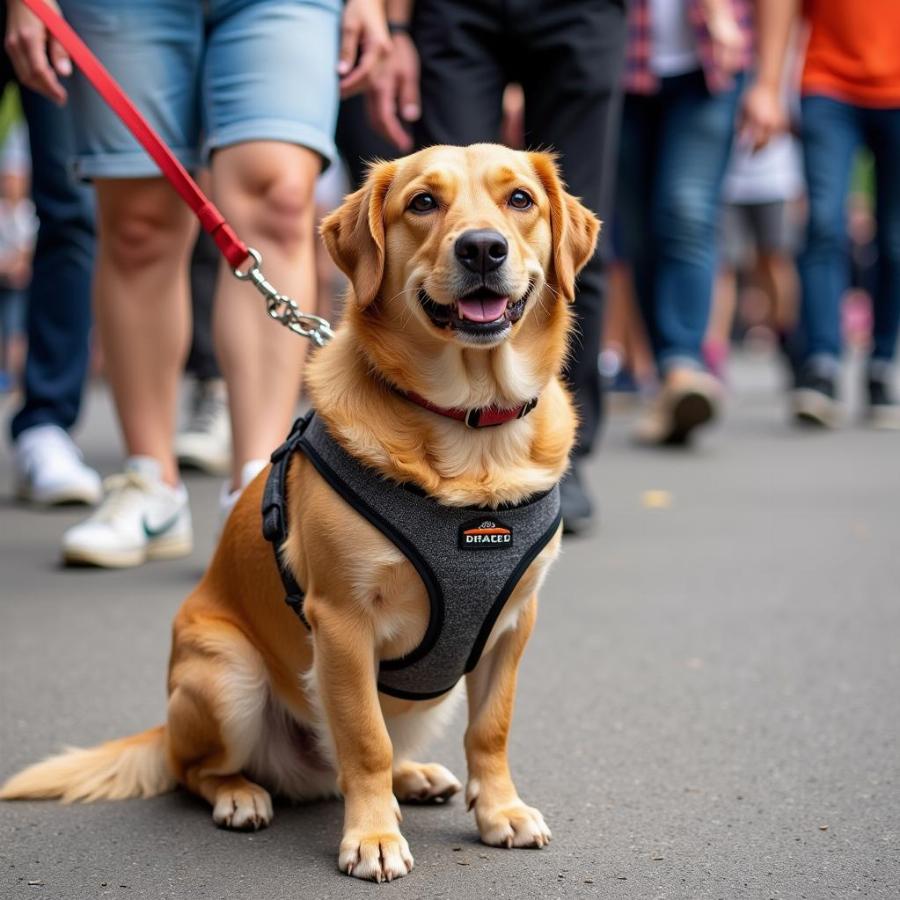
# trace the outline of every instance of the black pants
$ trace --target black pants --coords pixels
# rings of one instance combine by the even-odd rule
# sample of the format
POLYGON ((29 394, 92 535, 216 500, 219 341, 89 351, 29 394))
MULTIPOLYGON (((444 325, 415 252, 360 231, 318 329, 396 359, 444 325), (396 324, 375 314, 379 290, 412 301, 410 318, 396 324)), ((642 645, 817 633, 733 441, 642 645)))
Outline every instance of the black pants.
POLYGON ((193 252, 190 267, 190 281, 192 316, 192 336, 190 350, 185 369, 200 381, 221 377, 215 351, 212 322, 214 299, 218 276, 220 256, 214 241, 205 231, 200 230, 193 252))
MULTIPOLYGON (((527 148, 557 150, 568 189, 603 219, 608 210, 620 102, 618 84, 626 37, 624 0, 416 0, 412 34, 421 58, 422 117, 415 130, 418 147, 437 143, 464 144, 499 140, 502 93, 509 82, 521 83, 525 96, 525 131, 527 148)), ((566 373, 581 416, 576 453, 590 454, 599 428, 602 402, 601 384, 597 365, 605 288, 602 247, 580 275, 575 303, 578 328, 566 373)))
POLYGON ((388 160, 395 158, 398 152, 396 147, 374 131, 368 119, 363 95, 356 95, 342 101, 340 105, 335 138, 336 144, 346 168, 353 191, 362 185, 365 179, 368 164, 377 159, 388 160))

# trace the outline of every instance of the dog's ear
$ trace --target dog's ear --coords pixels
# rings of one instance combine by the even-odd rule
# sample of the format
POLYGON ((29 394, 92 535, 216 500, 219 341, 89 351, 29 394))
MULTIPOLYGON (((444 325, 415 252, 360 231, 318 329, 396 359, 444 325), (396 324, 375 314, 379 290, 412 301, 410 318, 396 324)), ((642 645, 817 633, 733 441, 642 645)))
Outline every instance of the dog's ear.
POLYGON ((366 307, 378 296, 384 274, 385 252, 385 233, 383 217, 384 201, 394 175, 395 163, 383 162, 371 166, 365 185, 346 197, 343 203, 322 221, 320 232, 331 257, 350 280, 359 306, 366 307))
POLYGON ((564 299, 570 303, 574 300, 576 275, 591 258, 594 252, 601 223, 594 214, 577 199, 567 192, 558 173, 555 157, 549 153, 530 153, 530 158, 535 171, 549 199, 550 205, 553 248, 552 261, 552 279, 564 299))

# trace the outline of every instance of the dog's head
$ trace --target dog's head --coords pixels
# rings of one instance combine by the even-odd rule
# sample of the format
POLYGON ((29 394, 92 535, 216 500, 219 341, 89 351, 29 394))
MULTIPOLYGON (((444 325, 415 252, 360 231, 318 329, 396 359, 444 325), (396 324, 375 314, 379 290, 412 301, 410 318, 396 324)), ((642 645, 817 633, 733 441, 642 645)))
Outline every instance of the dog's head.
POLYGON ((593 254, 599 224, 595 216, 564 190, 551 154, 517 152, 498 145, 480 144, 467 147, 432 147, 402 159, 373 165, 366 183, 323 221, 322 233, 332 257, 350 279, 358 310, 376 306, 385 322, 402 323, 406 331, 475 347, 492 347, 510 339, 538 307, 573 300, 575 275, 593 254))

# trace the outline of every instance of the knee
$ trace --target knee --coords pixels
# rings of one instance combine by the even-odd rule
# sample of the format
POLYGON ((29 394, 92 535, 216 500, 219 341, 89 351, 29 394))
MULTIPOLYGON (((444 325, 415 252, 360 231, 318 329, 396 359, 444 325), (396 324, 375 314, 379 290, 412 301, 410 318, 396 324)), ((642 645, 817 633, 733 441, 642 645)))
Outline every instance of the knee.
POLYGON ((164 263, 174 263, 191 243, 190 236, 192 228, 190 223, 175 222, 162 210, 136 206, 130 209, 122 209, 116 215, 104 217, 100 231, 99 250, 119 271, 133 273, 148 269, 164 263))
POLYGON ((314 227, 314 182, 299 175, 283 171, 259 171, 241 179, 241 206, 246 212, 246 232, 264 244, 275 245, 284 253, 289 256, 297 253, 312 243, 314 227))
POLYGON ((806 252, 839 253, 847 245, 847 222, 843 198, 817 198, 811 194, 806 231, 806 252))

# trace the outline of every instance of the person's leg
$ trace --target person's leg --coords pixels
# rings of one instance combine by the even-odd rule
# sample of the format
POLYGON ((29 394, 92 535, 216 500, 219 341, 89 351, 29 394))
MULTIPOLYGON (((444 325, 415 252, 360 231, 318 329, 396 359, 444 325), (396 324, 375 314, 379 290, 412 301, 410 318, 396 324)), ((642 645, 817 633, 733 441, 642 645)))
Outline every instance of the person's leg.
POLYGON ((746 204, 724 203, 720 212, 717 238, 718 260, 709 319, 703 342, 703 356, 705 365, 711 373, 723 381, 725 376, 738 300, 738 271, 746 267, 748 251, 750 247, 749 233, 752 218, 751 211, 746 204))
POLYGON ((665 80, 661 105, 663 116, 657 172, 651 217, 651 235, 656 255, 654 304, 657 336, 657 361, 663 374, 673 368, 702 368, 701 345, 708 322, 716 255, 715 240, 720 190, 731 148, 738 89, 718 94, 709 94, 700 72, 665 80))
POLYGON ((32 195, 40 224, 35 251, 27 317, 28 350, 23 381, 23 404, 10 423, 11 438, 15 440, 27 429, 41 425, 54 425, 68 432, 77 419, 87 369, 91 320, 90 282, 94 249, 93 204, 90 190, 73 182, 66 166, 74 148, 67 111, 28 90, 20 91, 30 136, 32 165, 32 195))
MULTIPOLYGON (((338 104, 337 63, 340 7, 339 2, 288 2, 284 0, 212 0, 209 6, 207 51, 203 74, 204 113, 206 120, 206 153, 210 153, 215 201, 243 239, 262 253, 267 278, 306 311, 315 312, 314 229, 314 186, 323 164, 336 158, 333 136, 338 104), (240 73, 240 87, 235 86, 235 73, 240 73)), ((233 440, 231 496, 243 487, 287 433, 299 398, 302 367, 308 343, 267 316, 264 302, 246 283, 235 281, 223 263, 215 300, 214 333, 218 357, 228 388, 233 440)), ((232 500, 224 493, 222 511, 232 500)))
POLYGON ((822 96, 808 96, 801 101, 801 131, 808 198, 808 217, 805 245, 798 260, 802 291, 801 309, 802 361, 820 360, 835 372, 841 351, 841 298, 847 286, 849 272, 846 203, 853 160, 861 139, 857 110, 847 104, 822 96))
POLYGON ((874 156, 876 179, 876 205, 878 262, 876 293, 873 306, 873 339, 872 360, 890 364, 895 357, 900 326, 900 109, 867 110, 867 139, 874 156))
MULTIPOLYGON (((217 284, 221 257, 217 247, 209 235, 201 231, 194 246, 190 264, 190 289, 192 326, 190 348, 185 371, 193 377, 186 420, 175 436, 174 449, 179 466, 218 475, 229 474, 231 466, 231 432, 226 389, 216 356, 213 334, 213 302, 217 284)), ((211 190, 208 176, 199 184, 207 192, 211 190)))
POLYGON ((779 339, 793 329, 796 318, 798 291, 798 284, 796 268, 793 259, 789 253, 779 249, 760 252, 757 264, 757 270, 762 286, 770 300, 770 325, 779 339))
POLYGON ((650 237, 649 217, 655 182, 656 158, 659 150, 658 133, 660 114, 658 98, 628 94, 624 99, 621 124, 614 198, 614 227, 620 244, 621 256, 631 267, 636 300, 654 356, 657 348, 658 339, 652 300, 654 295, 655 249, 650 237))
MULTIPOLYGON (((271 142, 251 142, 223 149, 213 156, 213 174, 218 205, 242 238, 263 254, 266 277, 305 311, 314 312, 315 296, 314 235, 314 186, 321 167, 321 157, 306 148, 271 142)), ((242 488, 242 469, 246 463, 267 457, 286 435, 299 398, 301 375, 308 343, 266 316, 264 303, 242 282, 235 280, 223 263, 214 308, 214 330, 219 361, 227 383, 233 430, 232 491, 242 488)))
POLYGON ((214 300, 219 274, 220 254, 212 238, 201 230, 193 249, 190 262, 190 286, 192 325, 191 343, 185 369, 199 381, 204 381, 222 378, 216 356, 212 325, 214 300))
POLYGON ((463 145, 483 141, 499 141, 503 91, 508 80, 503 61, 510 49, 499 5, 478 0, 445 0, 439 3, 419 3, 415 5, 412 33, 420 58, 421 117, 414 127, 416 148, 442 143, 463 145))
MULTIPOLYGON (((228 475, 231 467, 231 431, 226 388, 216 355, 213 333, 213 307, 221 257, 212 237, 200 230, 190 260, 191 340, 185 371, 192 379, 186 413, 174 439, 174 453, 181 469, 193 469, 216 475, 228 475)), ((204 169, 205 178, 199 182, 203 191, 211 192, 211 179, 204 169)))
POLYGON ((838 413, 835 385, 842 345, 841 324, 841 300, 848 285, 849 269, 846 204, 853 161, 862 138, 859 110, 847 104, 822 96, 807 96, 801 100, 801 131, 808 200, 808 216, 804 248, 797 261, 801 284, 801 300, 798 333, 792 347, 796 373, 791 400, 792 414, 798 422, 824 426, 835 425, 838 413))
MULTIPOLYGON (((94 291, 96 321, 128 455, 153 457, 161 469, 163 482, 174 486, 179 480, 172 448, 179 380, 187 350, 189 310, 186 266, 196 229, 189 209, 159 174, 156 166, 80 72, 76 72, 69 83, 76 145, 75 170, 82 177, 96 181, 98 236, 94 291)), ((155 0, 136 0, 125 5, 108 0, 63 0, 61 5, 68 20, 151 121, 185 167, 197 168, 200 123, 196 88, 203 50, 203 23, 201 5, 155 0)))
MULTIPOLYGON (((94 278, 94 305, 96 326, 128 456, 124 472, 107 480, 108 494, 94 516, 68 530, 62 541, 65 561, 113 567, 137 565, 148 559, 183 556, 192 550, 192 529, 187 493, 180 481, 172 449, 180 378, 187 351, 190 324, 186 266, 197 228, 192 215, 142 148, 81 74, 76 72, 69 81, 76 145, 75 170, 82 178, 94 180, 97 203, 97 245, 94 278)), ((196 87, 203 47, 203 26, 201 5, 164 0, 134 0, 126 5, 109 0, 61 0, 65 16, 144 113, 188 170, 198 167, 199 122, 196 87)))
POLYGON ((635 439, 649 445, 686 443, 696 428, 716 418, 721 395, 721 385, 703 369, 702 344, 709 320, 715 265, 715 233, 719 208, 719 194, 731 146, 739 84, 723 94, 710 94, 700 71, 664 80, 658 97, 654 179, 650 203, 649 228, 644 237, 652 246, 652 277, 643 292, 643 309, 653 332, 657 365, 662 377, 662 388, 636 424, 635 439))
POLYGON ((96 324, 128 456, 150 456, 159 462, 163 481, 172 486, 179 483, 177 466, 172 449, 181 374, 188 349, 190 325, 187 267, 196 230, 194 217, 168 183, 160 178, 96 179, 98 207, 98 239, 94 289, 96 324))
POLYGON ((873 299, 873 344, 867 373, 868 417, 876 427, 900 429, 900 403, 896 391, 896 373, 894 365, 900 328, 900 167, 900 109, 866 110, 866 139, 873 152, 876 177, 876 203, 878 260, 876 289, 873 299))
MULTIPOLYGON (((621 106, 618 84, 625 43, 625 12, 619 3, 603 2, 586 5, 578 0, 543 0, 536 14, 522 16, 518 24, 525 50, 517 66, 525 94, 525 129, 526 147, 553 146, 569 190, 602 219, 608 219, 615 149, 621 106)), ((580 273, 574 305, 577 328, 566 374, 580 415, 575 454, 584 457, 592 451, 601 419, 601 381, 598 367, 605 286, 603 256, 608 256, 606 235, 594 257, 580 273)))

